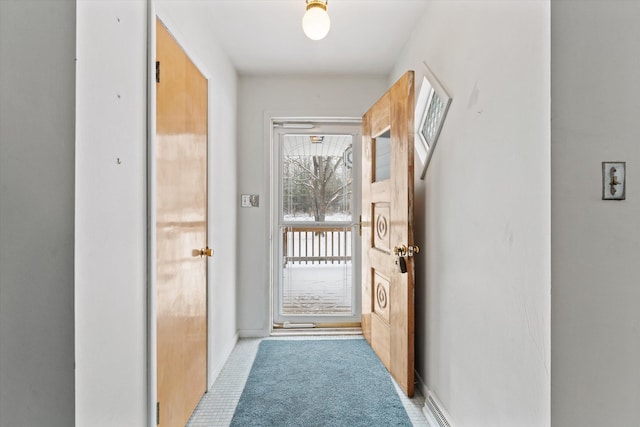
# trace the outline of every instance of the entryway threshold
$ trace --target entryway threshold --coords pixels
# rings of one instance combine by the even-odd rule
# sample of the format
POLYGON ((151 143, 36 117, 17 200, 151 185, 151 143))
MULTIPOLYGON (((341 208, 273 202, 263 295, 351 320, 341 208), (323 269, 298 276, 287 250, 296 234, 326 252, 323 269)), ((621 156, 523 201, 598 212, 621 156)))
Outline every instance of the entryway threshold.
POLYGON ((337 328, 317 327, 313 328, 274 328, 271 332, 271 337, 280 336, 330 336, 351 335, 360 336, 362 335, 362 331, 360 327, 337 328))

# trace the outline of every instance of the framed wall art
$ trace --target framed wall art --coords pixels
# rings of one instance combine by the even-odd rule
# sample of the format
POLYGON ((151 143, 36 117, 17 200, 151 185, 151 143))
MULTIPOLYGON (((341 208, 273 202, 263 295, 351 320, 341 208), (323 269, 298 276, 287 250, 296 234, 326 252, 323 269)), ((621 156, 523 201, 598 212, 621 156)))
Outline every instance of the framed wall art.
POLYGON ((425 75, 422 82, 416 105, 414 120, 417 125, 416 132, 416 151, 424 165, 421 175, 421 179, 424 179, 428 166, 441 131, 452 99, 429 68, 424 64, 425 75))

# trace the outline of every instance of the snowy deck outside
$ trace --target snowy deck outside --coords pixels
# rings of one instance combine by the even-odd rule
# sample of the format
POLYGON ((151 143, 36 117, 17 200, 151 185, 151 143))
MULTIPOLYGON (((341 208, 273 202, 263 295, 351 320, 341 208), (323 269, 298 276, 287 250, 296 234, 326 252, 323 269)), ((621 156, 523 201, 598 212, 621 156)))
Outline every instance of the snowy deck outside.
POLYGON ((352 266, 350 262, 342 265, 319 265, 305 264, 288 266, 284 272, 283 301, 283 314, 294 315, 306 314, 317 315, 352 315, 352 285, 351 280, 352 266))
POLYGON ((352 266, 352 229, 350 224, 345 224, 345 220, 350 222, 350 216, 332 216, 328 222, 320 224, 308 224, 314 219, 304 216, 286 218, 290 224, 283 228, 283 275, 282 298, 283 314, 292 315, 351 315, 353 307, 352 266))

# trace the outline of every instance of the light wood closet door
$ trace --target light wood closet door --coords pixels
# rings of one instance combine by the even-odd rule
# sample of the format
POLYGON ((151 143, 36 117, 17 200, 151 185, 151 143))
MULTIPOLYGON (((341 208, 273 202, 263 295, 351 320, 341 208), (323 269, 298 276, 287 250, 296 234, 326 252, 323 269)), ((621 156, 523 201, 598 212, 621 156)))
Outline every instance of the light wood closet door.
POLYGON ((207 256, 201 256, 201 248, 207 247, 207 81, 159 19, 157 25, 157 59, 160 71, 157 84, 156 119, 156 181, 157 285, 157 392, 159 407, 159 425, 166 427, 183 427, 206 390, 207 350, 207 256))

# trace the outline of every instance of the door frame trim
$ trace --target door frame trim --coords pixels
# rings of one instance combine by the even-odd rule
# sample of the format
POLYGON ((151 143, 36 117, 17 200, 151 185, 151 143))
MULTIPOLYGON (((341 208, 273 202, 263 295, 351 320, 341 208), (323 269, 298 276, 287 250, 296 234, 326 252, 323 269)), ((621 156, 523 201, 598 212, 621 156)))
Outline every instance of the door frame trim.
MULTIPOLYGON (((361 142, 361 128, 362 118, 356 117, 273 116, 265 114, 265 127, 269 135, 269 152, 265 157, 266 165, 265 169, 269 174, 267 194, 270 205, 266 207, 269 211, 267 219, 267 228, 269 235, 266 250, 269 255, 269 334, 273 334, 276 324, 277 313, 275 299, 280 278, 280 269, 277 263, 280 246, 278 198, 280 181, 279 168, 275 164, 278 153, 279 135, 282 134, 280 123, 316 123, 322 126, 353 126, 355 133, 347 132, 354 135, 354 153, 359 153, 361 142)), ((353 194, 353 224, 360 213, 360 161, 358 155, 354 163, 353 179, 355 184, 352 188, 353 194)), ((354 260, 353 277, 353 286, 360 286, 360 270, 355 266, 359 263, 361 243, 359 239, 354 239, 353 255, 354 260)), ((326 321, 331 324, 342 323, 352 324, 355 317, 359 316, 359 297, 354 300, 354 316, 329 316, 326 321)), ((300 129, 292 128, 290 133, 311 134, 315 133, 308 129, 300 129)), ((311 316, 302 316, 302 320, 291 316, 293 322, 310 323, 311 319, 303 319, 311 316)), ((359 288, 354 292, 359 296, 359 288)), ((326 133, 335 133, 330 131, 326 133)))
POLYGON ((146 323, 147 337, 146 372, 147 382, 147 416, 146 425, 150 427, 157 425, 157 414, 156 410, 157 400, 157 355, 155 350, 157 346, 157 326, 156 319, 157 307, 156 294, 157 264, 155 256, 157 249, 156 234, 154 225, 157 219, 155 213, 157 205, 155 195, 156 185, 155 181, 156 169, 154 160, 156 156, 156 97, 155 76, 156 44, 156 17, 158 17, 154 0, 148 0, 147 15, 147 120, 147 168, 146 172, 147 186, 147 210, 146 214, 147 228, 147 254, 147 281, 146 285, 147 295, 146 323))

